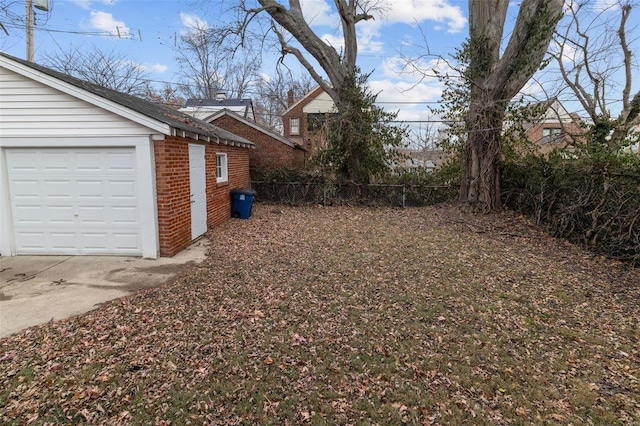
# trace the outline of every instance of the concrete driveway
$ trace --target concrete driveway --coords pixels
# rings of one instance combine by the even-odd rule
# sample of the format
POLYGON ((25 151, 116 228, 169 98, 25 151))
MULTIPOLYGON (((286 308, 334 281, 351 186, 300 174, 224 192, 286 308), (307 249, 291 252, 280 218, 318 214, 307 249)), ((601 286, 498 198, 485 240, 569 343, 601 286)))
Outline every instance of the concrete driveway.
POLYGON ((32 326, 65 318, 92 310, 104 302, 128 295, 137 290, 160 285, 175 277, 187 266, 201 262, 206 256, 209 241, 205 237, 172 258, 162 258, 154 260, 131 257, 93 256, 30 256, 0 257, 0 338, 32 326))

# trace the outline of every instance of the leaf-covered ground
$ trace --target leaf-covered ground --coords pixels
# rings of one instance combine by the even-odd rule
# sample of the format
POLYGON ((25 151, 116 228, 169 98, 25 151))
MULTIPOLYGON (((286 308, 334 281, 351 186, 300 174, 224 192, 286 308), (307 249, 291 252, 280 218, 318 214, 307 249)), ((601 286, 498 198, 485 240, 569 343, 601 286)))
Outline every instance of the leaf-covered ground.
POLYGON ((233 220, 209 232, 213 247, 209 258, 173 283, 112 302, 84 315, 31 329, 0 340, 0 423, 5 424, 320 424, 640 424, 640 273, 549 237, 510 213, 473 218, 446 206, 405 210, 340 207, 292 208, 258 204, 250 221, 233 220))

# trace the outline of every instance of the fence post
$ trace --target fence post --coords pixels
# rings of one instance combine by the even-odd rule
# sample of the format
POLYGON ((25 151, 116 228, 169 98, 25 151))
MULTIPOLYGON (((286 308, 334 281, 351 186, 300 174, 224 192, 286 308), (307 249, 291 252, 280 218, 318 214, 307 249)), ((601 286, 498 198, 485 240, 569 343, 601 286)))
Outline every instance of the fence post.
POLYGON ((402 189, 403 187, 402 204, 403 209, 406 208, 406 185, 403 184, 402 189))

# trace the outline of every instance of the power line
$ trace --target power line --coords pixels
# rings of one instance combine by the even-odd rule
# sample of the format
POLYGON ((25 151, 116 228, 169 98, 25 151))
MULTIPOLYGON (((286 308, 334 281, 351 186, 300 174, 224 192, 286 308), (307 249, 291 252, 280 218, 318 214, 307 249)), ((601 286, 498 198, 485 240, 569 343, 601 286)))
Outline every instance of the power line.
MULTIPOLYGON (((32 28, 36 31, 51 33, 57 33, 79 35, 84 35, 104 37, 121 38, 123 37, 108 31, 93 32, 91 31, 78 31, 64 30, 49 28, 44 28, 35 26, 32 28)), ((14 24, 5 24, 6 27, 11 28, 22 30, 26 29, 26 25, 14 24)), ((131 33, 127 33, 127 37, 124 38, 128 39, 135 40, 135 36, 131 33)))

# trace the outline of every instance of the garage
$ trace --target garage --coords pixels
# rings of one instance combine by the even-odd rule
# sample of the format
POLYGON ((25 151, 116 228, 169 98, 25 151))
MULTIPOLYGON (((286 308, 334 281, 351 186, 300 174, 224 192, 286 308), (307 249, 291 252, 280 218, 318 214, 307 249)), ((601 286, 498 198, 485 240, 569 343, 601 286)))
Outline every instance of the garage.
POLYGON ((249 186, 249 152, 255 145, 250 141, 171 108, 76 79, 70 76, 0 52, 0 209, 0 256, 33 255, 107 255, 140 256, 145 258, 172 257, 215 226, 231 218, 230 190, 249 186), (223 169, 223 179, 216 172, 223 169))
POLYGON ((136 176, 135 150, 131 148, 106 148, 98 149, 84 148, 66 149, 47 148, 43 149, 7 149, 6 156, 10 197, 17 254, 59 255, 94 254, 141 255, 141 235, 136 176))

